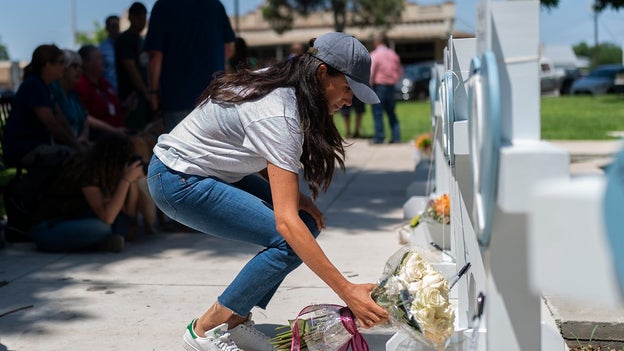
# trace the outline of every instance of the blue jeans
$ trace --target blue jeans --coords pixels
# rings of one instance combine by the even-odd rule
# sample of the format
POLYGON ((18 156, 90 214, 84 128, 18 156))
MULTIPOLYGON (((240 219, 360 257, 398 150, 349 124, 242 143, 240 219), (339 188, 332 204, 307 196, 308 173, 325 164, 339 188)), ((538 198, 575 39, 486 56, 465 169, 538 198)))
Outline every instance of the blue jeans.
POLYGON ((395 112, 396 101, 394 95, 394 85, 381 85, 377 84, 372 87, 380 100, 380 104, 372 104, 372 110, 374 121, 374 143, 383 143, 385 139, 384 123, 383 118, 383 111, 387 114, 391 131, 391 142, 400 142, 401 138, 400 133, 400 128, 397 116, 395 112))
MULTIPOLYGON (((156 205, 169 217, 187 226, 204 233, 223 238, 255 244, 265 247, 247 263, 232 282, 218 298, 220 304, 240 316, 246 316, 254 306, 265 308, 284 278, 302 262, 276 229, 269 183, 258 175, 250 175, 235 183, 231 184, 213 177, 204 177, 186 174, 174 171, 165 166, 155 155, 149 164, 148 179, 149 190, 156 205)), ((312 216, 300 210, 300 216, 315 237, 320 233, 312 216)))
POLYGON ((90 250, 94 250, 107 237, 113 234, 117 234, 125 236, 129 228, 132 223, 133 219, 122 213, 118 215, 114 223, 110 225, 97 217, 89 210, 84 217, 73 219, 51 220, 44 221, 34 224, 30 231, 37 248, 42 251, 55 252, 70 252, 90 250))

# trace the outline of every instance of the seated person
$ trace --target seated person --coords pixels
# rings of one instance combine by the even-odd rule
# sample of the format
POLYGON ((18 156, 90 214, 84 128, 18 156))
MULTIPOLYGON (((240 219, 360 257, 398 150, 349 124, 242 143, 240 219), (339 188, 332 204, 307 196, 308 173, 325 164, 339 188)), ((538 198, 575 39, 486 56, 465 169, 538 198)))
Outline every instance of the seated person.
MULTIPOLYGON (((87 122, 91 130, 91 139, 94 140, 100 135, 110 133, 125 134, 124 119, 124 110, 116 91, 112 84, 105 77, 105 67, 103 55, 98 48, 92 45, 83 45, 78 52, 82 58, 83 66, 83 71, 75 88, 79 98, 89 114, 87 122)), ((132 105, 134 101, 130 100, 125 103, 128 106, 132 105)))
POLYGON ((73 133, 81 144, 87 144, 89 140, 89 129, 86 122, 88 114, 76 94, 75 87, 82 72, 82 59, 75 51, 69 50, 63 50, 65 59, 63 73, 60 79, 53 81, 51 85, 52 93, 54 101, 60 110, 56 112, 65 118, 69 124, 73 133))
POLYGON ((30 64, 24 69, 25 77, 13 99, 12 108, 6 122, 2 143, 4 162, 7 167, 20 167, 29 168, 37 159, 37 154, 43 149, 49 149, 63 145, 70 149, 76 150, 80 149, 80 144, 72 132, 66 120, 55 114, 55 107, 52 97, 50 85, 53 81, 61 78, 64 70, 64 53, 54 45, 41 45, 34 50, 30 64))
POLYGON ((48 185, 41 195, 33 215, 34 224, 31 228, 31 235, 38 249, 44 251, 60 252, 90 250, 104 250, 118 252, 123 249, 126 234, 136 214, 138 190, 134 181, 141 177, 145 177, 141 161, 132 161, 134 152, 131 142, 124 136, 110 135, 100 139, 90 150, 76 153, 68 158, 58 174, 48 185))

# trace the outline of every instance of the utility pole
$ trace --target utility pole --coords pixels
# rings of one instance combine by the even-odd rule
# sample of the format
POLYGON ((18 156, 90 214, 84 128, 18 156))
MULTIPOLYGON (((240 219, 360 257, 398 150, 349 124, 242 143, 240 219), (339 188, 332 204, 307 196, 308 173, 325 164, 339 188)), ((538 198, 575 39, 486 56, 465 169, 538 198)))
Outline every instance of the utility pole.
POLYGON ((237 36, 239 36, 239 0, 234 0, 234 6, 235 24, 235 31, 237 36))
POLYGON ((77 36, 76 15, 76 4, 75 0, 71 0, 71 18, 72 38, 72 49, 77 47, 77 36))
POLYGON ((599 64, 599 51, 600 51, 598 35, 598 22, 599 12, 598 5, 594 3, 593 7, 594 15, 594 44, 595 42, 594 49, 594 67, 597 67, 599 64))

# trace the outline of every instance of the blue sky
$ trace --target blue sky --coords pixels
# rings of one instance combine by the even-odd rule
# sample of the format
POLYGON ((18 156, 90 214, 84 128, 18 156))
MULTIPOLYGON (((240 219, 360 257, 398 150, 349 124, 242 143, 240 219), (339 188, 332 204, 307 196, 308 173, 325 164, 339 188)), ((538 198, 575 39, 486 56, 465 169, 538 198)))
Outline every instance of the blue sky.
MULTIPOLYGON (((101 25, 105 17, 111 14, 121 14, 133 1, 126 0, 0 0, 0 42, 6 46, 12 59, 29 61, 32 52, 36 46, 45 43, 53 43, 62 48, 72 48, 72 2, 75 2, 76 28, 80 31, 88 31, 94 28, 93 22, 98 21, 101 25)), ((576 44, 584 41, 593 46, 594 26, 593 15, 590 9, 591 0, 561 0, 558 8, 550 11, 542 10, 541 17, 541 41, 545 44, 576 44)), ((624 9, 617 12, 609 10, 599 16, 599 42, 609 42, 619 45, 624 45, 624 9)), ((474 33, 477 4, 479 0, 456 0, 456 29, 474 33)), ((243 14, 256 8, 262 4, 264 0, 239 0, 239 12, 243 14)), ((229 14, 234 15, 234 0, 221 0, 229 14)), ((438 3, 443 0, 422 0, 414 2, 422 4, 438 3)), ((157 0, 142 0, 149 10, 157 0)))

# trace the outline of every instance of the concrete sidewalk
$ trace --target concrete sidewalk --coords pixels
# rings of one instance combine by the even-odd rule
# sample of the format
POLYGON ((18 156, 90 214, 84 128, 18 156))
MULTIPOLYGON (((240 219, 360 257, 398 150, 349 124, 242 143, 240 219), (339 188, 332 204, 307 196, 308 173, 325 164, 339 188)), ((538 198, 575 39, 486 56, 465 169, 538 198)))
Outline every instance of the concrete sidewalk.
MULTIPOLYGON (((621 350, 624 346, 624 308, 609 308, 601 307, 599 303, 590 306, 581 304, 576 301, 565 296, 544 296, 546 311, 551 313, 562 334, 571 346, 585 345, 589 344, 602 347, 609 350, 614 349, 621 350)), ((591 176, 604 174, 603 167, 609 165, 617 153, 621 152, 623 145, 621 140, 611 140, 609 141, 553 141, 553 143, 570 152, 571 159, 570 172, 573 177, 591 176)), ((581 284, 586 283, 586 278, 578 278, 581 284)))
MULTIPOLYGON (((13 244, 0 251, 0 284, 7 284, 0 288, 0 351, 56 350, 181 350, 181 335, 189 321, 207 308, 246 262, 258 251, 259 247, 227 241, 196 233, 160 233, 129 244, 124 253, 50 254, 35 252, 30 244, 13 244)), ((366 140, 356 140, 347 150, 347 173, 338 173, 328 193, 321 195, 318 205, 325 214, 328 228, 318 239, 326 253, 341 271, 354 282, 376 282, 388 257, 400 248, 397 229, 406 222, 402 207, 406 199, 406 188, 414 179, 413 145, 409 144, 371 145, 366 140)), ((275 327, 293 319, 304 306, 314 303, 342 303, 332 291, 306 267, 302 266, 287 278, 266 310, 254 309, 254 319, 262 331, 271 335, 275 327)), ((608 159, 617 147, 612 142, 586 144, 564 143, 560 145, 572 152, 574 148, 608 159)), ((558 321, 589 320, 578 306, 564 306, 553 299, 550 310, 558 321)), ((374 329, 364 333, 372 351, 385 350, 385 344, 391 335, 389 330, 374 329)))
POLYGON ((599 141, 552 141, 553 144, 569 152, 571 164, 570 169, 571 174, 575 176, 591 174, 603 174, 604 172, 602 168, 611 162, 615 154, 622 150, 623 144, 621 140, 601 140, 599 141))
MULTIPOLYGON (((0 318, 0 351, 55 350, 181 350, 181 336, 187 324, 207 308, 246 262, 258 251, 259 247, 227 241, 196 233, 159 233, 128 245, 124 253, 54 254, 37 253, 30 244, 13 244, 0 251, 0 281, 7 282, 0 290, 0 314, 8 313, 0 318)), ((328 228, 318 239, 326 253, 339 269, 355 283, 376 282, 388 257, 400 248, 396 228, 404 223, 402 207, 405 200, 405 190, 413 177, 412 145, 408 144, 372 145, 363 140, 356 140, 354 145, 347 149, 347 172, 338 174, 329 192, 321 196, 317 204, 325 214, 328 228)), ((314 303, 342 303, 332 291, 306 267, 302 266, 287 278, 266 310, 254 309, 254 318, 260 329, 269 334, 273 333, 275 326, 285 324, 307 305, 314 303)), ((388 331, 373 331, 366 334, 371 350, 384 350, 387 339, 391 336, 388 331)))

